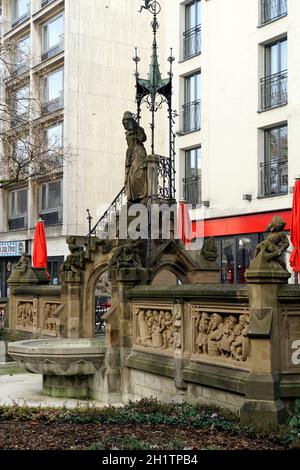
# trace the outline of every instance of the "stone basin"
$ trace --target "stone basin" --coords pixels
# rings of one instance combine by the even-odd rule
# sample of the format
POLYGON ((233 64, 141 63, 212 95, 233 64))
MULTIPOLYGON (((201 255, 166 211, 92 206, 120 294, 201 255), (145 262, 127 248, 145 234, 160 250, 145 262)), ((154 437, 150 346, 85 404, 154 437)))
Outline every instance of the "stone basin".
POLYGON ((47 376, 85 376, 94 375, 103 364, 106 350, 104 341, 94 338, 92 339, 45 339, 31 340, 12 343, 8 344, 8 354, 15 360, 20 363, 30 372, 47 376))

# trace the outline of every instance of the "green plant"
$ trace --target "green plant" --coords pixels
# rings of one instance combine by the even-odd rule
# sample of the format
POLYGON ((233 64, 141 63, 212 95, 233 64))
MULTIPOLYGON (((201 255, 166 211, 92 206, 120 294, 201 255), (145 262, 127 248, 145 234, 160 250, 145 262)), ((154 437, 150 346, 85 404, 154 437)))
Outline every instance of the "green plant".
POLYGON ((293 428, 300 430, 300 399, 296 399, 293 405, 292 409, 292 413, 288 420, 288 422, 287 424, 293 428))

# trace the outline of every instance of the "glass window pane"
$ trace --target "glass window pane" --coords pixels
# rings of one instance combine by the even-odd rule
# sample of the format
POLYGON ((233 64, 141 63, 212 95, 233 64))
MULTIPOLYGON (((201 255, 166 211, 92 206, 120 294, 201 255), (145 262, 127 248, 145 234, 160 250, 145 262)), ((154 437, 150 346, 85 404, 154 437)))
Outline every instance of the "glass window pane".
POLYGON ((23 190, 21 191, 17 191, 17 202, 18 212, 19 214, 23 214, 27 213, 27 190, 23 190))
POLYGON ((47 145, 48 149, 52 149, 61 148, 63 145, 63 125, 62 123, 55 126, 51 127, 46 130, 46 135, 47 145))
POLYGON ((226 239, 221 241, 221 270, 222 282, 232 284, 235 282, 235 259, 234 255, 235 249, 235 239, 226 239))
POLYGON ((29 111, 29 106, 30 90, 29 86, 28 86, 18 89, 15 96, 15 107, 17 115, 21 115, 29 111))
POLYGON ((61 204, 61 183, 62 182, 58 181, 57 182, 53 182, 48 184, 48 207, 49 209, 58 208, 61 204))
POLYGON ((41 204, 42 206, 42 210, 46 210, 47 208, 47 184, 44 184, 42 187, 42 200, 41 204))
POLYGON ((20 18, 28 13, 28 4, 30 4, 30 1, 28 0, 15 0, 14 9, 14 18, 16 19, 20 18))
POLYGON ((240 237, 238 238, 237 257, 237 283, 241 284, 246 282, 245 275, 246 270, 250 265, 251 260, 254 259, 255 248, 258 243, 258 236, 256 235, 240 237))
POLYGON ((51 49, 58 45, 61 42, 62 36, 64 32, 64 20, 62 15, 51 22, 44 26, 44 50, 51 49))
POLYGON ((281 61, 280 67, 280 71, 283 71, 288 69, 287 56, 287 40, 280 42, 281 47, 280 48, 280 63, 281 61))
POLYGON ((47 101, 52 101, 61 98, 63 89, 63 70, 60 70, 48 76, 47 82, 48 88, 48 92, 47 101))

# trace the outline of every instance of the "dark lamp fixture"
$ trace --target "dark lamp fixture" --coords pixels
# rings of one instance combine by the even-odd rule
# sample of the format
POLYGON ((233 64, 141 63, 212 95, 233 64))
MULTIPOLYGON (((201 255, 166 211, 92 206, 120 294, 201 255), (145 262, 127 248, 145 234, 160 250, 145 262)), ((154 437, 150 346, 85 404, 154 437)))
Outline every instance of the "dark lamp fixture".
POLYGON ((252 195, 250 194, 243 194, 243 200, 246 200, 250 202, 251 200, 252 202, 252 195))

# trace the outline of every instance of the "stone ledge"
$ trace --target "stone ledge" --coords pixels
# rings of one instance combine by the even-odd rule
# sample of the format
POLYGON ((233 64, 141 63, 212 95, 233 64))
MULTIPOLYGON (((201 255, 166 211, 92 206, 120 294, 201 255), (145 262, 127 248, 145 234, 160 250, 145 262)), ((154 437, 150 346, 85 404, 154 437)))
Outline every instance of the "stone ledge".
POLYGON ((299 398, 300 396, 300 375, 298 374, 289 374, 282 376, 282 377, 279 384, 280 393, 280 397, 283 399, 292 398, 299 398))
POLYGON ((125 365, 129 368, 135 369, 141 371, 147 372, 158 375, 173 378, 175 377, 175 370, 174 359, 169 359, 164 356, 156 356, 149 354, 137 353, 133 353, 125 360, 125 365))
POLYGON ((248 372, 227 367, 196 363, 191 363, 183 368, 182 375, 183 380, 188 383, 194 383, 207 386, 212 388, 219 389, 240 394, 245 394, 245 382, 249 373, 248 372))

